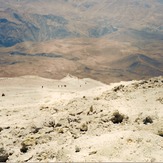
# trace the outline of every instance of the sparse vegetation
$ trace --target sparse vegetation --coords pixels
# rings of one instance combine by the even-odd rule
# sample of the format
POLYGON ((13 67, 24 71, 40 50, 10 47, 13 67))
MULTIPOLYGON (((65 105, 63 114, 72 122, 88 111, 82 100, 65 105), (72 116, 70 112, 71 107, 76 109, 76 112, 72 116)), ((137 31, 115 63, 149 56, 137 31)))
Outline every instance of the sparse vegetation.
POLYGON ((115 124, 121 123, 123 121, 124 117, 124 115, 119 113, 119 111, 115 111, 112 116, 111 121, 115 124))
POLYGON ((149 116, 147 116, 144 120, 143 118, 143 123, 146 125, 152 123, 153 123, 153 121, 151 117, 149 116))

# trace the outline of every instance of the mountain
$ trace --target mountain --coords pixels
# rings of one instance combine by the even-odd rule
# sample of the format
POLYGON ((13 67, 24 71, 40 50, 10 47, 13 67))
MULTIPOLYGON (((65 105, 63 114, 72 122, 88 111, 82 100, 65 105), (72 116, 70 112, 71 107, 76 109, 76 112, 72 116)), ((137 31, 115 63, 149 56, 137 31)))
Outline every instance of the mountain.
POLYGON ((102 1, 94 0, 36 0, 0 0, 0 77, 6 76, 37 75, 44 77, 51 78, 60 79, 69 73, 82 78, 88 77, 108 83, 117 81, 148 78, 155 76, 162 75, 163 69, 161 65, 163 62, 163 58, 162 54, 163 50, 163 4, 161 0, 100 0, 102 1), (143 56, 135 54, 142 54, 143 56))
POLYGON ((148 76, 153 75, 158 75, 156 76, 163 75, 163 66, 162 62, 159 62, 159 61, 145 55, 141 54, 133 54, 116 61, 112 63, 112 67, 121 68, 132 73, 135 73, 141 76, 142 75, 148 76))
POLYGON ((143 35, 148 38, 151 37, 159 40, 163 38, 162 30, 163 30, 162 20, 163 16, 162 9, 162 5, 161 1, 145 0, 141 1, 133 0, 118 0, 112 1, 104 0, 100 1, 96 0, 85 0, 81 1, 69 0, 54 0, 56 1, 48 0, 47 1, 41 0, 34 1, 26 0, 20 0, 22 1, 12 0, 7 1, 3 0, 0 0, 1 5, 0 10, 0 29, 1 27, 0 36, 0 46, 11 46, 17 43, 25 41, 42 41, 54 39, 58 38, 87 37, 96 37, 96 38, 109 36, 112 33, 121 33, 122 30, 128 31, 132 31, 132 33, 139 36, 143 35))

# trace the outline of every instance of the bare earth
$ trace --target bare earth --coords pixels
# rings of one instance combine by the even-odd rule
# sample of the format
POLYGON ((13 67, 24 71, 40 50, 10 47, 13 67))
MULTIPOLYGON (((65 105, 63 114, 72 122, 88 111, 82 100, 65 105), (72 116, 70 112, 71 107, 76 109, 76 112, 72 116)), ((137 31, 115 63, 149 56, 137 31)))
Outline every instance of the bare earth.
POLYGON ((163 161, 163 77, 158 77, 147 80, 123 82, 106 85, 100 82, 90 79, 79 79, 69 75, 61 80, 46 79, 33 76, 26 76, 15 78, 0 78, 0 151, 0 161, 15 162, 23 162, 46 161, 50 162, 61 161, 85 162, 94 161, 100 162, 119 161, 159 162, 163 161))

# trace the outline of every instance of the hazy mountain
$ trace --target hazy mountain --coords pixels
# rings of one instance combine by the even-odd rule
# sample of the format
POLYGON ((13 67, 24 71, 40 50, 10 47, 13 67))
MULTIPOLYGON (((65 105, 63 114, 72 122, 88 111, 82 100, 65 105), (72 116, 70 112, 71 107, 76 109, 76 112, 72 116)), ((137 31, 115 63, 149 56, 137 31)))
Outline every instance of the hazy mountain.
POLYGON ((31 74, 52 78, 60 78, 69 73, 82 77, 88 76, 106 82, 144 78, 152 76, 162 75, 163 71, 162 67, 163 61, 162 53, 163 49, 163 0, 100 0, 42 0, 0 0, 0 57, 0 76, 13 76, 31 74), (24 67, 23 71, 20 67, 24 67), (143 54, 141 55, 134 55, 136 54, 143 54))
POLYGON ((0 36, 0 46, 10 46, 20 42, 27 41, 42 41, 59 38, 84 37, 105 37, 112 33, 121 33, 122 30, 128 31, 132 30, 135 35, 142 35, 156 39, 162 39, 163 35, 162 32, 163 28, 162 21, 163 17, 162 6, 162 1, 144 0, 143 1, 137 0, 111 0, 113 1, 104 0, 100 1, 96 0, 82 0, 84 1, 76 0, 20 0, 11 0, 7 1, 3 0, 0 0, 1 6, 0 10, 1 14, 0 19, 0 29, 1 27, 0 36))

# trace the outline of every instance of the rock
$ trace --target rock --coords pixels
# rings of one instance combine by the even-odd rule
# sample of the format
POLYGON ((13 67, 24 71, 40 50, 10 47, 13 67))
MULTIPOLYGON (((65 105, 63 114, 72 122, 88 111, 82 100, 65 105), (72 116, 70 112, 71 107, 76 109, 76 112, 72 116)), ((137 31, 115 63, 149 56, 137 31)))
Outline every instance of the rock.
POLYGON ((77 122, 75 123, 80 123, 81 119, 80 117, 68 117, 68 119, 67 117, 68 123, 77 122))
POLYGON ((79 135, 75 134, 74 134, 71 136, 75 139, 78 139, 79 137, 79 135))
POLYGON ((95 97, 94 100, 100 100, 100 98, 99 97, 95 97))
POLYGON ((149 116, 147 117, 143 120, 143 122, 146 126, 148 123, 153 123, 153 121, 151 117, 149 116))
POLYGON ((0 132, 3 130, 2 126, 1 128, 0 126, 0 132))
POLYGON ((9 154, 3 149, 5 148, 0 148, 0 162, 6 162, 8 160, 9 154))
POLYGON ((163 98, 159 97, 161 98, 159 98, 155 101, 159 101, 162 105, 163 103, 163 98))
POLYGON ((2 93, 2 97, 6 96, 4 95, 6 94, 2 93))
POLYGON ((83 113, 83 110, 80 110, 76 112, 76 115, 79 115, 83 113))
POLYGON ((31 128, 31 132, 35 134, 38 133, 41 128, 42 127, 36 127, 34 124, 31 128))
POLYGON ((75 148, 75 152, 80 152, 81 148, 77 146, 75 148))
POLYGON ((52 117, 51 119, 44 122, 44 126, 49 127, 55 127, 55 121, 52 117))
POLYGON ((20 151, 24 153, 26 153, 28 150, 30 146, 34 146, 36 143, 36 142, 35 138, 31 137, 27 138, 21 143, 21 145, 22 146, 20 150, 20 151))
POLYGON ((75 116, 75 113, 69 113, 70 116, 75 116))
POLYGON ((97 153, 97 151, 93 151, 89 153, 89 155, 93 155, 97 153))
POLYGON ((68 124, 68 120, 66 119, 62 119, 64 118, 60 119, 56 124, 55 127, 62 127, 60 126, 65 127, 70 126, 68 124))
POLYGON ((80 131, 87 131, 88 129, 88 128, 87 124, 83 123, 80 127, 80 131))
POLYGON ((93 112, 93 106, 90 107, 90 112, 93 112))
POLYGON ((22 145, 22 146, 20 150, 22 153, 26 153, 28 150, 28 146, 22 145))
POLYGON ((8 127, 4 127, 4 129, 10 129, 10 126, 6 126, 8 127))
POLYGON ((64 132, 63 128, 59 128, 58 130, 58 134, 59 133, 63 134, 64 132))
POLYGON ((159 130, 158 133, 159 136, 163 137, 163 131, 161 130, 159 130))
POLYGON ((115 87, 114 86, 113 91, 116 92, 122 89, 123 87, 124 89, 124 85, 120 85, 115 87))

